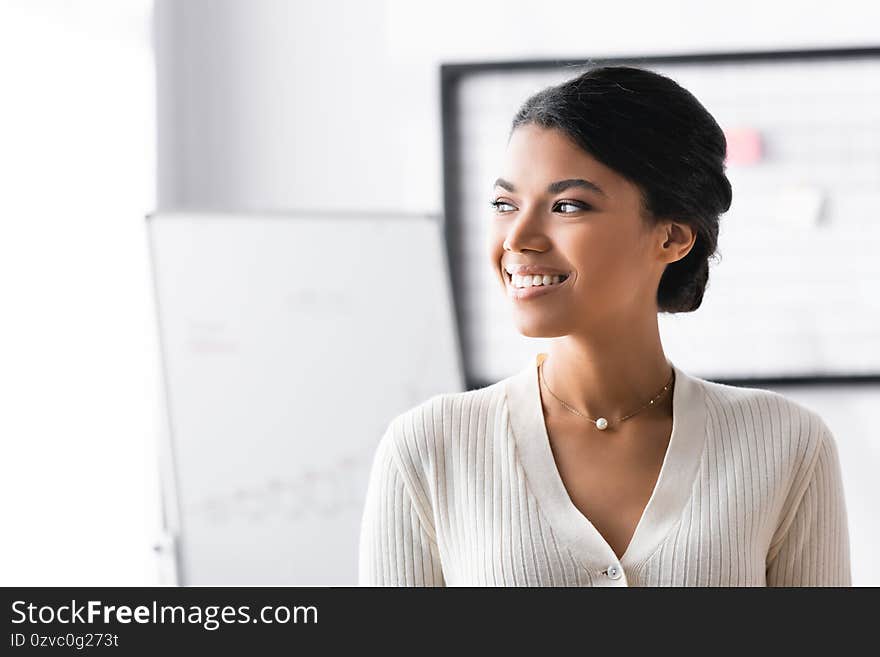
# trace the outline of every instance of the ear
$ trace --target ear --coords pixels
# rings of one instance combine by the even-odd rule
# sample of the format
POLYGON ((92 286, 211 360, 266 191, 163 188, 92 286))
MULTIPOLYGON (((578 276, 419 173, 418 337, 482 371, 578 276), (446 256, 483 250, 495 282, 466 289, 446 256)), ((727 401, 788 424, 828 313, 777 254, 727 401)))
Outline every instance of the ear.
POLYGON ((674 262, 683 258, 689 253, 696 241, 696 233, 691 225, 682 222, 669 221, 662 223, 663 229, 664 240, 661 247, 667 256, 667 262, 674 262))

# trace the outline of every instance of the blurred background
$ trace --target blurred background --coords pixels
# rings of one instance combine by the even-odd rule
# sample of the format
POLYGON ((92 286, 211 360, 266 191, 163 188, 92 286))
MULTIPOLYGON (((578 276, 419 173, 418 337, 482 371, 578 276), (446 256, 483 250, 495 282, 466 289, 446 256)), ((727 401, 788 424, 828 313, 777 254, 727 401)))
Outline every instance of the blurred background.
POLYGON ((715 266, 702 308, 688 317, 660 317, 669 358, 700 377, 778 390, 820 411, 837 438, 846 487, 855 585, 880 585, 878 498, 880 382, 880 220, 880 5, 865 1, 710 4, 693 1, 592 3, 555 0, 422 3, 397 0, 4 0, 0 5, 0 199, 0 420, 3 541, 0 578, 2 585, 354 584, 358 525, 371 453, 391 416, 435 394, 484 385, 515 372, 543 343, 516 335, 484 262, 481 221, 513 111, 531 92, 571 76, 568 66, 589 60, 639 61, 676 79, 703 101, 727 133, 734 204, 721 221, 721 263, 715 266))

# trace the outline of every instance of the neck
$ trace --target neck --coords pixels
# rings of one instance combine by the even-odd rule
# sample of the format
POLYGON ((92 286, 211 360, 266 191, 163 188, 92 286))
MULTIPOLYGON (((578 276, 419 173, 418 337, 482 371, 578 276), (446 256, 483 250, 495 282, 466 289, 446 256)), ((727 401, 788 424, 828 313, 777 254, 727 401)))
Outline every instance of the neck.
MULTIPOLYGON (((663 351, 655 314, 653 328, 634 332, 631 327, 625 332, 614 331, 602 336, 567 335, 552 342, 542 366, 544 379, 552 392, 568 404, 591 418, 605 417, 610 421, 631 414, 656 397, 670 380, 672 368, 663 351)), ((654 404, 639 411, 639 415, 671 414, 671 386, 654 404)), ((550 395, 551 399, 558 407, 563 406, 550 395)))

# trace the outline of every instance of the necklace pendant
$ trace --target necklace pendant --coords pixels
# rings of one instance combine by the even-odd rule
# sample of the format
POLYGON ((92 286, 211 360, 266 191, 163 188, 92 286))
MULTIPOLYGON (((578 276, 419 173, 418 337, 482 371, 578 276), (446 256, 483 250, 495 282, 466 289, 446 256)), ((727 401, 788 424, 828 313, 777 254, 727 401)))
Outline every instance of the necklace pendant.
POLYGON ((608 427, 608 423, 607 419, 601 417, 596 420, 596 427, 600 430, 604 430, 608 427))

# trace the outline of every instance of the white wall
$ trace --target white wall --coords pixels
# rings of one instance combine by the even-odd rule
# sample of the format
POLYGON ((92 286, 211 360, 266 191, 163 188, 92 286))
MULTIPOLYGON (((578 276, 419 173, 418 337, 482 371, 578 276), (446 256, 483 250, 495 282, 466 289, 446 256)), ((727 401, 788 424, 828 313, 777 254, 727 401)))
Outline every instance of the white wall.
POLYGON ((154 96, 148 1, 4 0, 0 5, 0 81, 3 99, 0 114, 0 487, 0 585, 135 585, 156 583, 156 564, 151 548, 159 526, 155 444, 157 390, 155 332, 143 218, 154 206, 154 96))
MULTIPOLYGON (((159 0, 156 4, 159 108, 159 208, 164 209, 253 209, 318 208, 323 209, 438 208, 439 142, 434 114, 426 112, 429 103, 412 113, 405 98, 411 82, 401 78, 385 45, 385 17, 383 3, 330 0, 319 2, 192 0, 185 2, 159 0)), ((422 94, 431 72, 420 70, 410 93, 422 94)))

